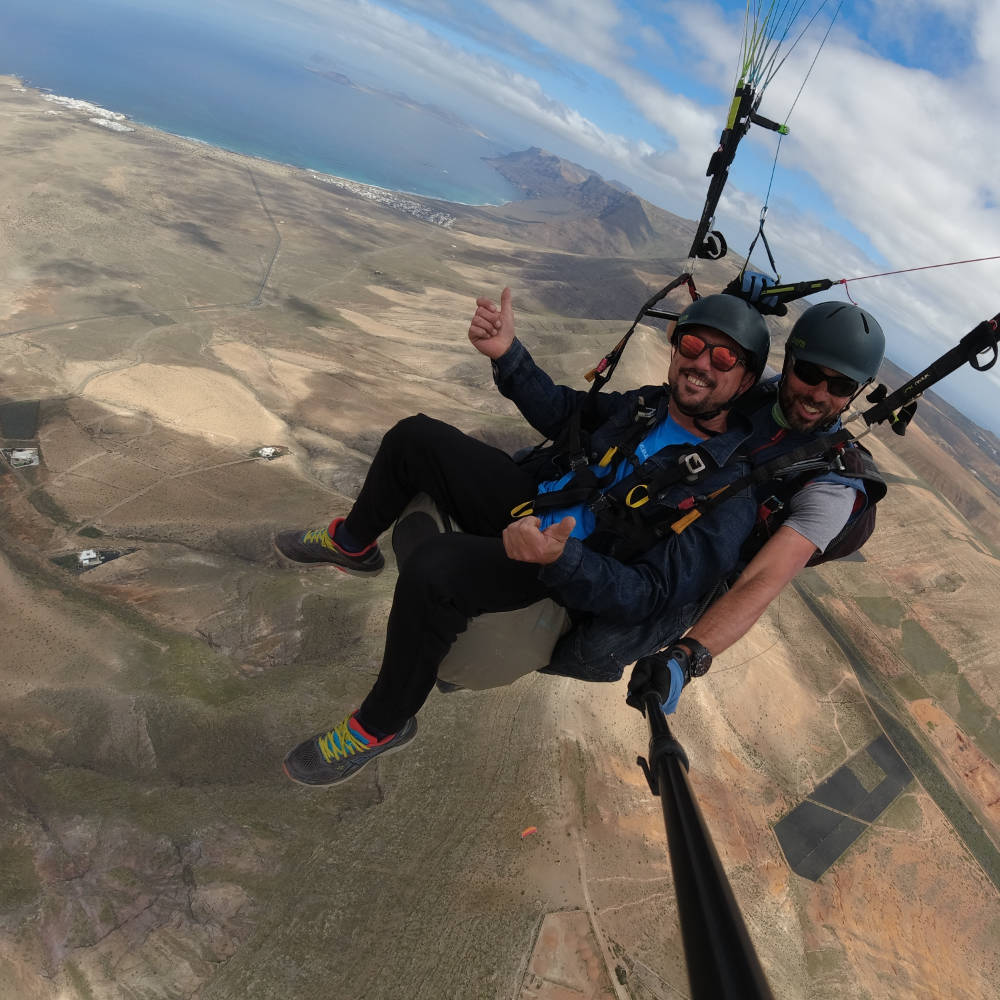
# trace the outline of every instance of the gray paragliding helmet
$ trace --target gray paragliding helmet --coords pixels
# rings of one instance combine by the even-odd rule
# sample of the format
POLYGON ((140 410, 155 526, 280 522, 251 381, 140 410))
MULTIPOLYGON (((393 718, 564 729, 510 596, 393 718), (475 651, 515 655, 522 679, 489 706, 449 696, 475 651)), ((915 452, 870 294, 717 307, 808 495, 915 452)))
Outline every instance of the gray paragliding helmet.
POLYGON ((687 327, 701 326, 715 329, 733 339, 743 350, 747 357, 747 368, 755 377, 759 377, 765 366, 770 348, 770 334, 765 321, 759 311, 750 303, 734 295, 721 293, 705 296, 695 301, 679 316, 672 337, 672 344, 687 327))
POLYGON ((840 373, 863 385, 873 380, 883 359, 885 340, 881 326, 869 312, 855 305, 837 301, 830 301, 810 306, 794 324, 786 344, 786 352, 798 360, 808 361, 840 373))

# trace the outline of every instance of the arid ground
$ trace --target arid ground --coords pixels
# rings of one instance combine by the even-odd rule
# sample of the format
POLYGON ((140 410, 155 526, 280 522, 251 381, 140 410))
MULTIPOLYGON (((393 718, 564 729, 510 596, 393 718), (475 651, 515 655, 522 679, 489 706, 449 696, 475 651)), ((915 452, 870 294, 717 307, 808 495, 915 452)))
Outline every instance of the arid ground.
MULTIPOLYGON (((500 690, 431 695, 415 743, 336 790, 294 786, 279 768, 285 750, 358 704, 376 676, 396 567, 370 581, 280 566, 268 540, 276 528, 319 526, 349 505, 381 436, 397 419, 420 410, 509 448, 535 441, 465 338, 475 296, 513 286, 521 337, 552 375, 574 384, 614 344, 643 300, 676 273, 691 225, 650 212, 649 234, 627 213, 596 219, 559 200, 482 209, 400 198, 147 130, 116 132, 0 77, 0 427, 2 448, 38 447, 38 467, 0 468, 0 996, 5 1000, 398 998, 530 1000, 689 996, 660 806, 634 761, 649 739, 644 719, 624 704, 625 681, 598 686, 536 674, 500 690), (80 572, 76 553, 93 548, 107 561, 80 572), (253 454, 263 445, 285 450, 270 461, 253 454)), ((775 996, 789 1000, 987 1000, 1000 997, 1000 619, 1000 503, 940 439, 921 429, 920 416, 904 442, 880 431, 867 440, 893 484, 863 558, 804 572, 755 628, 686 692, 672 724, 691 761, 690 778, 775 996), (797 809, 839 829, 840 849, 800 834, 801 865, 774 829, 797 809), (891 779, 882 746, 893 747, 910 778, 891 779)), ((668 356, 661 331, 642 326, 614 379, 621 386, 662 379, 668 356)), ((703 288, 722 287, 735 264, 700 268, 703 288)))

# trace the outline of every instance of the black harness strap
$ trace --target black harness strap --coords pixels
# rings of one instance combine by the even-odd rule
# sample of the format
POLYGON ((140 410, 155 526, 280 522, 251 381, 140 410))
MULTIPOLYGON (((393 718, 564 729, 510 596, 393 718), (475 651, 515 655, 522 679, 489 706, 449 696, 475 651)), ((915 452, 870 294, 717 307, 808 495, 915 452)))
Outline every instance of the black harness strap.
POLYGON ((757 520, 741 551, 741 563, 746 566, 787 519, 787 506, 794 494, 815 478, 816 473, 832 471, 863 481, 866 496, 856 498, 854 511, 839 532, 827 545, 824 550, 815 552, 806 565, 812 566, 829 560, 842 558, 860 549, 874 531, 876 505, 886 496, 887 486, 870 453, 860 443, 836 453, 838 458, 832 463, 828 458, 807 459, 786 470, 787 475, 772 480, 766 488, 772 493, 759 504, 757 520))
POLYGON ((594 382, 590 392, 598 391, 611 377, 618 362, 637 326, 644 316, 652 315, 658 318, 676 319, 678 314, 654 311, 654 306, 671 292, 682 285, 687 285, 692 301, 697 300, 699 296, 691 274, 685 272, 679 275, 645 302, 639 311, 628 331, 609 353, 590 371, 585 376, 588 382, 594 382))
MULTIPOLYGON (((586 452, 581 449, 583 461, 570 464, 570 471, 574 472, 572 479, 558 490, 537 494, 533 500, 523 503, 512 509, 511 514, 515 518, 537 513, 541 511, 597 502, 602 494, 602 488, 607 488, 604 480, 598 476, 589 462, 586 452)), ((620 440, 609 447, 598 463, 598 467, 608 467, 615 455, 622 455, 637 471, 639 462, 635 452, 641 442, 657 423, 658 407, 646 406, 644 398, 640 396, 637 401, 636 411, 631 424, 620 440)))
POLYGON ((835 433, 818 438, 758 466, 745 476, 725 486, 700 502, 692 498, 686 514, 669 525, 669 529, 679 534, 702 515, 708 513, 731 496, 743 489, 754 486, 766 480, 775 478, 782 472, 804 460, 825 455, 832 456, 854 437, 850 431, 843 429, 835 433))
POLYGON ((678 455, 675 463, 664 465, 651 459, 642 465, 633 476, 627 477, 597 499, 590 507, 595 516, 595 530, 587 540, 588 546, 624 561, 644 552, 664 536, 661 526, 676 517, 677 509, 674 505, 667 506, 664 502, 666 490, 682 481, 692 486, 720 467, 709 452, 697 446, 678 455))

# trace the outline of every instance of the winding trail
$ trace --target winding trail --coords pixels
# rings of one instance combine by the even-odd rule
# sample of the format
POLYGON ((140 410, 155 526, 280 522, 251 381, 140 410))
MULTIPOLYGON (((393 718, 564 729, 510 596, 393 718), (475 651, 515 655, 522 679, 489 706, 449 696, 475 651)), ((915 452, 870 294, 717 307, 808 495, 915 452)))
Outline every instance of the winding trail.
POLYGON ((247 166, 247 171, 261 207, 275 233, 276 241, 270 260, 267 264, 256 295, 247 305, 251 308, 259 307, 262 303, 262 296, 269 280, 280 250, 282 241, 282 236, 266 203, 260 190, 255 176, 251 168, 247 166))

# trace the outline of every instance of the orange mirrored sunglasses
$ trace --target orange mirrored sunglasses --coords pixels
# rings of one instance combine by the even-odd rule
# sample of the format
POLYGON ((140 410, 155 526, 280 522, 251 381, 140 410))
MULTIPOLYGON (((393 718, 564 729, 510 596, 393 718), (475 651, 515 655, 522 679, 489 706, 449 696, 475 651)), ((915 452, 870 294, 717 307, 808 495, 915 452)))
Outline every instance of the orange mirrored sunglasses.
POLYGON ((738 364, 745 364, 743 358, 731 347, 719 344, 710 344, 701 337, 693 333, 683 333, 676 340, 676 347, 684 357, 691 359, 698 358, 707 348, 712 367, 721 372, 728 372, 738 364))

